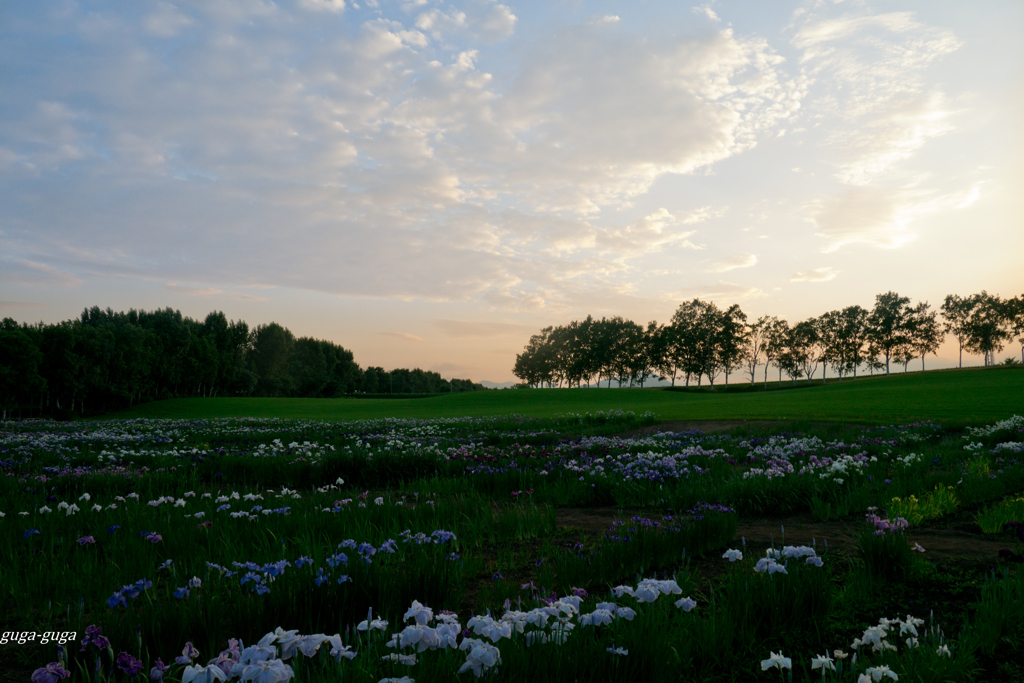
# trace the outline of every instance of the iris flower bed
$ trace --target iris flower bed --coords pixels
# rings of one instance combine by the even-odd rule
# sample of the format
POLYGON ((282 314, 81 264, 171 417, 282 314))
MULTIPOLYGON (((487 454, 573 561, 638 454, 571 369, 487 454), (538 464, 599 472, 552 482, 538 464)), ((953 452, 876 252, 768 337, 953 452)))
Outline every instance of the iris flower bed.
POLYGON ((1015 494, 1024 489, 1024 420, 1017 418, 959 433, 928 423, 824 434, 710 435, 692 432, 635 437, 579 436, 584 429, 630 429, 652 418, 616 412, 541 420, 516 417, 335 423, 268 420, 141 421, 60 424, 48 422, 4 423, 0 438, 0 575, 4 663, 42 682, 73 680, 259 681, 310 680, 702 680, 967 680, 1005 644, 1019 641, 1024 603, 1017 563, 1007 557, 985 583, 971 613, 861 616, 855 626, 835 622, 865 587, 903 584, 926 572, 926 558, 904 538, 906 527, 974 505, 994 532, 1020 530, 1015 494), (857 515, 862 529, 854 562, 833 562, 825 545, 772 547, 762 556, 734 539, 740 516, 810 512, 822 520, 857 515), (556 509, 565 506, 640 510, 621 514, 599 538, 556 527, 556 509), (692 569, 700 557, 718 564, 708 577, 692 569))

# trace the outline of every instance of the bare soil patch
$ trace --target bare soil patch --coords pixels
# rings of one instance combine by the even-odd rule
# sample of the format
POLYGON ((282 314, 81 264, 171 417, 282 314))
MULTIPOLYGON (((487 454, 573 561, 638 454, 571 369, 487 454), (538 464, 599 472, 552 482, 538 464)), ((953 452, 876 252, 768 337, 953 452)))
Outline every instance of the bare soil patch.
MULTIPOLYGON (((777 548, 787 545, 816 545, 819 553, 823 552, 826 543, 830 553, 837 553, 848 558, 856 556, 856 537, 865 524, 862 519, 854 518, 824 521, 815 520, 809 513, 782 517, 762 518, 740 518, 735 541, 729 546, 739 548, 744 538, 748 552, 760 556, 773 544, 777 548)), ((925 550, 925 557, 937 562, 956 561, 971 563, 995 563, 1000 549, 1012 544, 1007 538, 984 534, 972 520, 958 516, 953 519, 938 520, 910 529, 907 534, 911 543, 919 543, 925 550)), ((628 520, 640 511, 603 507, 599 508, 559 508, 556 513, 556 523, 558 527, 577 531, 590 539, 600 539, 615 520, 628 520)))

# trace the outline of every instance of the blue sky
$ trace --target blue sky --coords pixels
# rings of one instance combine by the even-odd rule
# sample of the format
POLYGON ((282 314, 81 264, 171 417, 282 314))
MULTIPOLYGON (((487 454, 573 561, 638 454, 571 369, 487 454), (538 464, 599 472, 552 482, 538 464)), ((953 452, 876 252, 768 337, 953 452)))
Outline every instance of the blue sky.
POLYGON ((275 320, 299 334, 327 338, 352 348, 361 365, 418 366, 476 379, 509 381, 515 354, 538 328, 591 314, 666 321, 681 302, 696 296, 795 321, 855 303, 870 307, 876 294, 890 290, 938 305, 947 293, 1023 293, 1024 148, 1019 122, 1024 119, 1024 4, 1009 2, 569 2, 266 0, 166 1, 154 2, 8 2, 0 6, 0 315, 28 321, 68 319, 92 304, 116 309, 173 307, 198 318, 215 309, 253 324, 275 320))

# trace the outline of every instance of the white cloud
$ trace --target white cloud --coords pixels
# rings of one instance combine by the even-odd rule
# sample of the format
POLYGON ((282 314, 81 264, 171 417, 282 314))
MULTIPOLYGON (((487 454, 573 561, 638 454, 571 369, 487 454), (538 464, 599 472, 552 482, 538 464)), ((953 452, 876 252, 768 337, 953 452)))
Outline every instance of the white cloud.
POLYGON ((823 251, 832 252, 847 244, 864 243, 883 248, 897 248, 918 238, 911 228, 912 223, 934 212, 970 206, 980 195, 980 186, 975 186, 967 191, 941 194, 919 190, 902 189, 886 190, 863 188, 851 189, 831 199, 816 203, 808 209, 808 219, 819 228, 816 235, 829 241, 823 251))
POLYGON ((728 30, 697 38, 657 41, 581 26, 540 45, 526 57, 520 74, 494 107, 497 121, 504 125, 493 133, 491 146, 508 169, 503 182, 530 189, 535 209, 595 213, 605 206, 616 206, 646 192, 657 177, 667 173, 690 173, 750 148, 755 143, 757 132, 789 117, 799 108, 804 86, 784 78, 775 68, 782 61, 764 42, 739 40, 728 30))
MULTIPOLYGON (((91 42, 86 60, 70 49, 33 62, 21 88, 0 93, 0 158, 7 186, 2 231, 23 241, 11 255, 68 272, 108 272, 182 283, 182 294, 227 298, 244 283, 318 291, 344 296, 474 302, 500 310, 558 312, 586 303, 597 308, 627 307, 682 285, 679 279, 646 292, 638 280, 671 257, 671 271, 723 272, 756 264, 754 255, 727 256, 712 238, 725 209, 708 207, 685 212, 666 195, 644 199, 659 177, 707 172, 717 163, 750 150, 764 138, 788 145, 802 129, 838 121, 840 129, 826 139, 845 184, 858 183, 864 198, 838 192, 805 208, 829 250, 857 240, 888 247, 910 238, 912 222, 944 195, 926 190, 877 188, 874 183, 952 125, 948 98, 926 85, 918 65, 938 59, 945 36, 910 20, 822 25, 814 15, 793 31, 805 58, 801 65, 788 65, 766 40, 699 23, 703 34, 639 36, 615 16, 531 34, 497 50, 485 44, 523 31, 510 6, 484 1, 407 4, 408 15, 384 5, 372 20, 341 1, 210 0, 152 5, 152 13, 130 21, 116 13, 72 21, 91 42), (855 54, 869 79, 834 58, 848 40, 869 44, 866 31, 892 32, 900 48, 879 47, 880 63, 855 54), (351 27, 324 40, 309 40, 327 19, 351 27), (912 87, 898 90, 887 66, 912 69, 912 87), (166 36, 189 34, 171 54, 144 31, 166 36), (919 44, 936 56, 925 61, 899 57, 919 44), (806 112, 806 96, 815 78, 818 109, 806 112), (346 10, 338 17, 306 10, 346 10)), ((758 288, 719 282, 696 290, 738 297, 759 296, 758 288)))
POLYGON ((717 262, 708 272, 725 272, 731 270, 750 267, 756 264, 758 260, 755 254, 742 254, 730 257, 717 262))
POLYGON ((503 40, 508 38, 514 33, 516 24, 518 20, 509 7, 501 4, 493 4, 487 11, 475 24, 477 34, 485 41, 503 40))
POLYGON ((694 214, 684 213, 671 214, 667 209, 662 208, 624 227, 597 231, 596 246, 602 252, 614 254, 621 258, 642 253, 659 250, 664 247, 671 244, 693 249, 701 248, 686 240, 696 231, 679 231, 677 227, 698 222, 704 218, 695 218, 694 214))
POLYGON ((158 2, 155 9, 143 17, 142 24, 146 33, 153 36, 164 38, 169 38, 178 35, 184 29, 194 24, 193 20, 170 2, 158 2))
POLYGON ((698 298, 716 302, 720 307, 723 305, 727 306, 739 301, 762 298, 767 296, 763 290, 757 287, 737 284, 719 280, 717 283, 690 286, 673 292, 673 297, 685 299, 698 298))
POLYGON ((822 282, 831 280, 835 278, 838 272, 831 267, 821 267, 795 273, 790 280, 792 282, 822 282))
POLYGON ((720 22, 721 20, 719 16, 714 11, 709 3, 693 8, 694 13, 705 17, 714 22, 720 22))
POLYGON ((800 63, 806 75, 817 82, 816 94, 807 99, 810 115, 820 123, 830 119, 836 122, 827 144, 841 153, 837 176, 843 183, 864 186, 893 171, 896 164, 907 159, 932 138, 945 134, 953 129, 943 92, 927 85, 926 70, 934 63, 962 46, 952 31, 928 26, 918 21, 910 11, 882 14, 850 14, 834 17, 812 14, 804 14, 791 42, 802 51, 800 63))
POLYGON ((420 14, 417 18, 415 23, 416 27, 431 34, 437 39, 441 39, 444 35, 454 33, 463 29, 467 26, 467 17, 464 12, 454 9, 447 13, 439 9, 434 8, 420 14))
POLYGON ((315 11, 327 11, 337 13, 342 13, 346 6, 345 0, 300 0, 300 6, 308 10, 315 11))
POLYGON ((24 258, 18 258, 2 257, 0 262, 3 266, 0 270, 0 282, 6 282, 11 284, 31 286, 54 286, 62 288, 75 288, 82 284, 82 278, 72 272, 41 261, 24 258))
POLYGON ((871 120, 866 121, 863 128, 846 131, 833 136, 832 141, 847 157, 841 164, 837 177, 844 183, 861 186, 867 185, 891 171, 896 164, 910 157, 922 147, 928 140, 952 131, 953 127, 949 122, 951 112, 944 108, 944 99, 940 93, 933 93, 927 96, 894 103, 871 120))
POLYGON ((201 298, 214 298, 261 302, 268 301, 267 297, 258 296, 241 293, 226 291, 222 289, 214 287, 196 287, 170 282, 165 284, 165 287, 173 291, 190 296, 201 298))

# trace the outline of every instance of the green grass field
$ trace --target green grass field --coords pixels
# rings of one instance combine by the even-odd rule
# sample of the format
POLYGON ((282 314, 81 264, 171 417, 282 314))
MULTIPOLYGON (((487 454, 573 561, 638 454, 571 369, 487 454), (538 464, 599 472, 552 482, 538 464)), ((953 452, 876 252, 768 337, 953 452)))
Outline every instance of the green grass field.
POLYGON ((534 417, 613 410, 651 411, 664 420, 734 420, 739 419, 836 421, 889 424, 929 418, 947 424, 967 424, 1001 419, 1024 412, 1024 369, 995 367, 937 371, 865 378, 812 386, 750 392, 686 392, 655 389, 565 389, 503 390, 414 399, 205 398, 168 400, 144 404, 133 409, 105 416, 109 418, 171 418, 268 417, 336 420, 390 417, 426 418, 515 414, 534 417))

